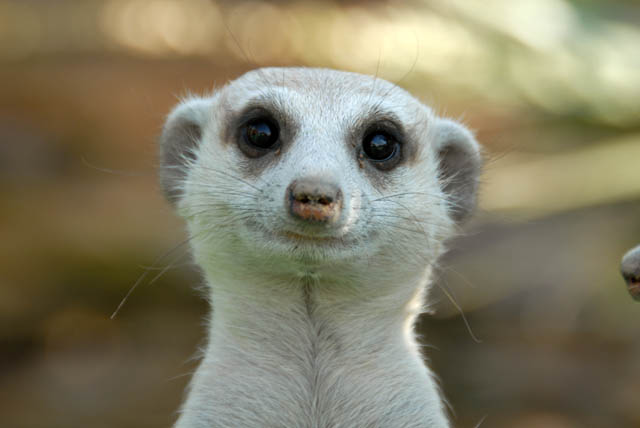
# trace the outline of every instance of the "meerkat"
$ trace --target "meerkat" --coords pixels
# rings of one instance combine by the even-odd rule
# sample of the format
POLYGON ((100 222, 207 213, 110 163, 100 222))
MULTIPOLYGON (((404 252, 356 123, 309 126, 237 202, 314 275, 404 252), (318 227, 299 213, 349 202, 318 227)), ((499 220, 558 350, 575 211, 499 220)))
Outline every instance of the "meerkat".
POLYGON ((634 248, 628 251, 624 256, 621 263, 621 273, 627 285, 627 290, 634 300, 640 301, 640 244, 634 248))
POLYGON ((349 72, 307 68, 262 68, 247 73, 206 97, 188 97, 169 114, 160 139, 160 184, 166 196, 187 225, 193 256, 205 276, 212 311, 208 325, 208 339, 175 427, 289 427, 293 428, 416 427, 449 427, 449 423, 434 375, 424 363, 412 325, 425 306, 423 296, 428 287, 433 269, 447 242, 474 208, 481 165, 480 149, 471 132, 455 121, 442 118, 403 89, 379 78, 349 72))

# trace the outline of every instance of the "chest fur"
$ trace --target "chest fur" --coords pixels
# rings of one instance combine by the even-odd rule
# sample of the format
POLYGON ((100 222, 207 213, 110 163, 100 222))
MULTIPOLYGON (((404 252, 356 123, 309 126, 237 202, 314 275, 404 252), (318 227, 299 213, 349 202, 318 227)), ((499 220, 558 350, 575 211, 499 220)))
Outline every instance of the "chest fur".
POLYGON ((335 428, 344 427, 405 427, 446 426, 433 381, 417 355, 410 353, 398 325, 375 323, 335 323, 336 314, 332 313, 331 322, 308 300, 303 300, 298 308, 268 321, 262 316, 262 322, 249 326, 228 325, 212 331, 211 344, 193 382, 193 389, 185 406, 184 413, 177 426, 224 427, 228 426, 263 427, 335 428))

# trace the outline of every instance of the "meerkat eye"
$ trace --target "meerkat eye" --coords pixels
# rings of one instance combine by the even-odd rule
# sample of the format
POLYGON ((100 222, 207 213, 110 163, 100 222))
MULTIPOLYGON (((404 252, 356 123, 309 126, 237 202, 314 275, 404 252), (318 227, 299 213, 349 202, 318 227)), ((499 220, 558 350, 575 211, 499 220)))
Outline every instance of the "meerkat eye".
POLYGON ((273 147, 278 140, 279 134, 279 129, 277 125, 273 120, 266 118, 257 118, 250 121, 244 125, 241 131, 243 141, 248 145, 258 149, 269 149, 273 147))
POLYGON ((381 169, 389 169, 394 166, 399 158, 400 150, 401 149, 400 144, 395 137, 388 133, 383 131, 374 131, 367 134, 363 140, 362 149, 364 153, 375 166, 381 169))

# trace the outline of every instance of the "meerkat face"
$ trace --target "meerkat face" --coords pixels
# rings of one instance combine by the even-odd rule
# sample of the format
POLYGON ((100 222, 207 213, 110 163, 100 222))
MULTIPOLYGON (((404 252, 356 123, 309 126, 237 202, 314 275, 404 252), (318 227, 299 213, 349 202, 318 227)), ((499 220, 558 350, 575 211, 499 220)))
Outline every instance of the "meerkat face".
POLYGON ((628 291, 635 300, 640 301, 640 244, 626 253, 621 262, 621 273, 626 282, 628 291))
POLYGON ((167 197, 187 221, 196 250, 213 259, 222 251, 231 249, 245 263, 247 257, 295 264, 299 266, 384 259, 388 269, 413 261, 424 265, 435 261, 443 243, 474 206, 481 160, 477 143, 466 129, 452 121, 440 118, 405 91, 380 78, 324 69, 269 68, 249 72, 206 98, 188 98, 169 115, 161 137, 161 184, 167 197))

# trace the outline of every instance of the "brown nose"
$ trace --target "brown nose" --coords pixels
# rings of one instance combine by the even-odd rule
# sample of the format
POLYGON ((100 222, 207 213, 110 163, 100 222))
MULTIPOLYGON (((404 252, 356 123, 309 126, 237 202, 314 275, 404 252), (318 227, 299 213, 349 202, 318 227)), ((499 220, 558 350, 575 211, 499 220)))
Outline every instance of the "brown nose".
POLYGON ((336 221, 339 217, 342 205, 342 194, 339 188, 333 184, 317 180, 307 179, 293 181, 289 186, 287 190, 287 196, 289 212, 293 217, 307 221, 322 223, 331 223, 336 221))

